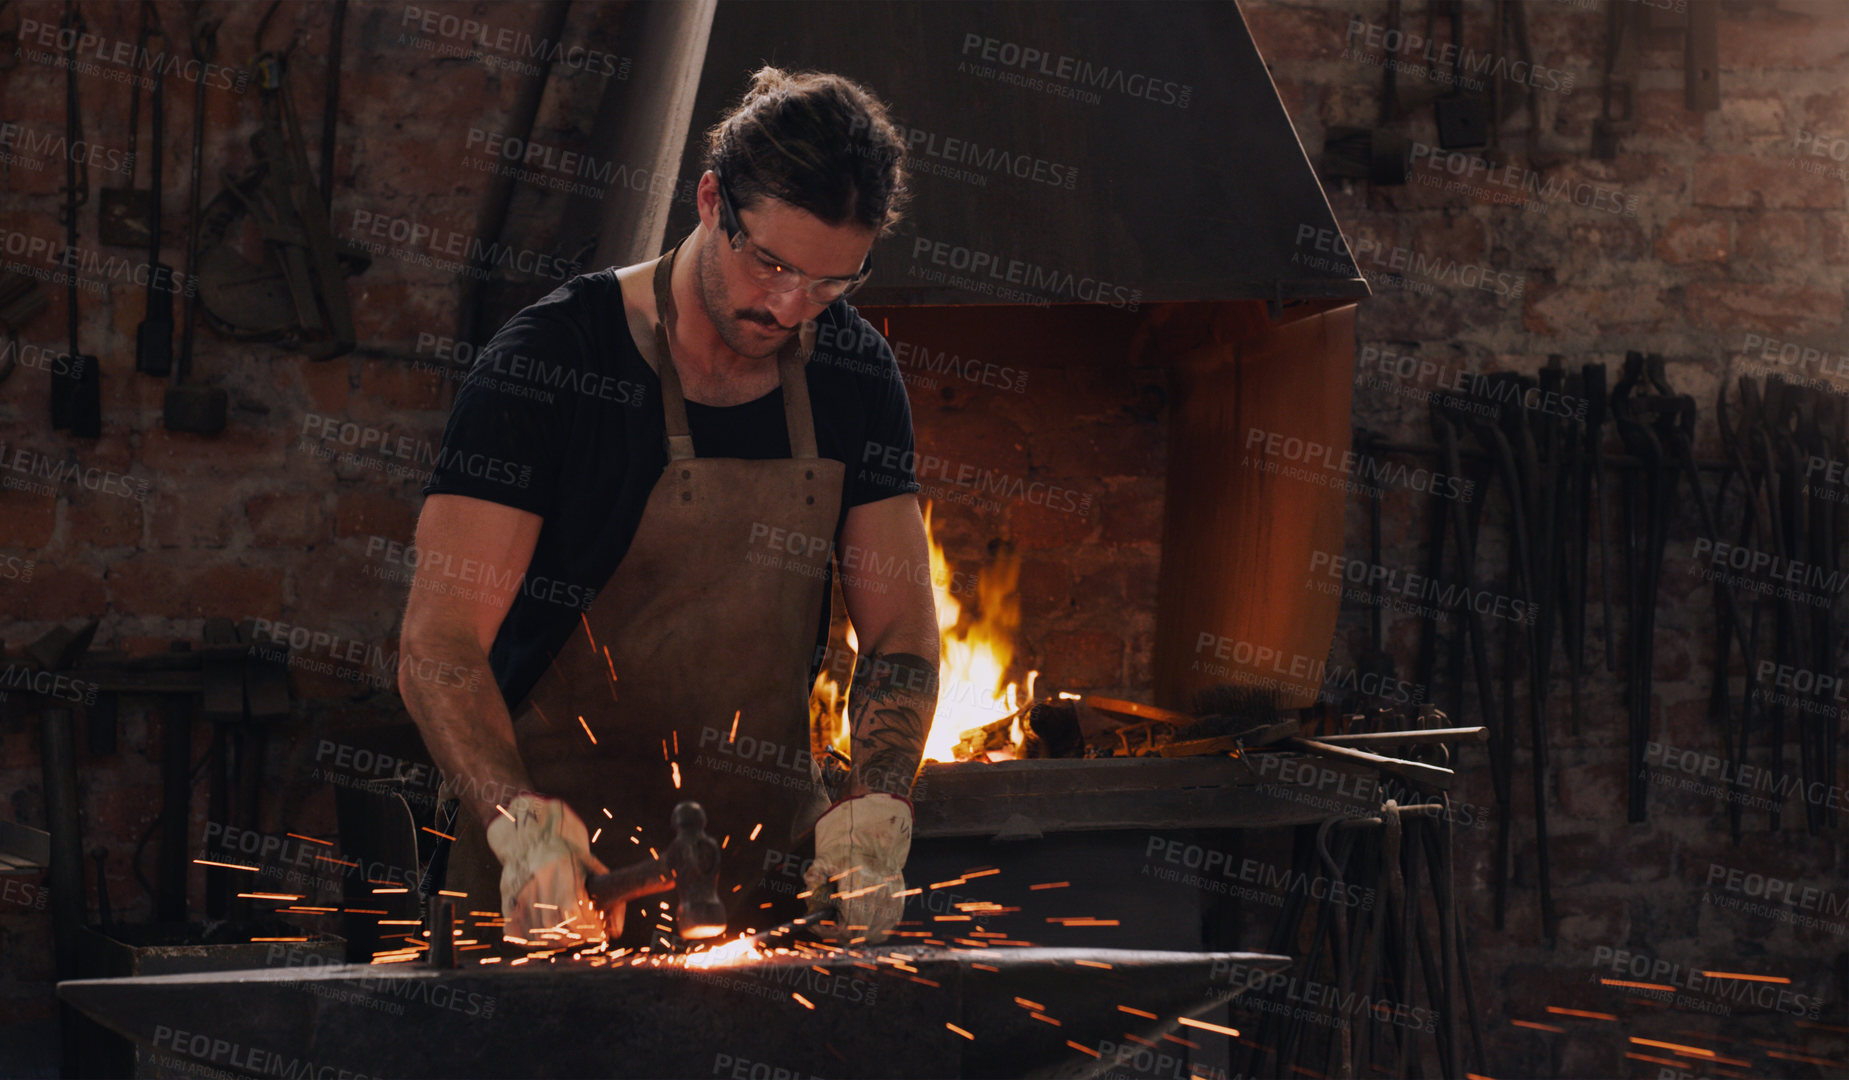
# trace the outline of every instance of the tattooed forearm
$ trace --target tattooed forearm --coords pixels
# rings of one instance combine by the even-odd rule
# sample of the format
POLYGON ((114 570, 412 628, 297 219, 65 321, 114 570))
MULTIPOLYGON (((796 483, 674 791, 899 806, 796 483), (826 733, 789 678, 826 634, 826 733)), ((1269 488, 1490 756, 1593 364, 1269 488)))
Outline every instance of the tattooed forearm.
POLYGON ((877 792, 909 797, 937 703, 938 664, 910 652, 872 655, 855 674, 848 705, 853 761, 846 794, 850 796, 877 792))

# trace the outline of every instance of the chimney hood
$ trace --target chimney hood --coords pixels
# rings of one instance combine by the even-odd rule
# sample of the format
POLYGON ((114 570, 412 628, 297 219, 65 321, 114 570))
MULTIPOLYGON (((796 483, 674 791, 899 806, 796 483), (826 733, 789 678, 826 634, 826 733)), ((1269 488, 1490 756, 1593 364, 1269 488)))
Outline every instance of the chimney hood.
MULTIPOLYGON (((1370 293, 1338 232, 1331 210, 1236 3, 1143 0, 815 3, 811 0, 721 0, 713 17, 679 175, 698 177, 703 133, 742 94, 751 72, 764 63, 838 73, 864 83, 889 104, 910 145, 916 198, 902 230, 875 246, 875 274, 856 298, 857 306, 1106 303, 1119 307, 1164 302, 1259 300, 1271 303, 1365 298, 1370 293)), ((683 235, 697 220, 689 202, 674 202, 667 235, 683 235)))

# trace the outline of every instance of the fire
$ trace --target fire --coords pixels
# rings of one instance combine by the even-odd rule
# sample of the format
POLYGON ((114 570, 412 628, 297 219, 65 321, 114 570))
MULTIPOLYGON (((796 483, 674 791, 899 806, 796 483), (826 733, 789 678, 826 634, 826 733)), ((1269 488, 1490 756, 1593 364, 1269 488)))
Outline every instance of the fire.
POLYGON ((683 960, 684 966, 694 969, 706 969, 759 961, 769 957, 755 939, 742 937, 731 942, 686 955, 683 960))
MULTIPOLYGON (((1020 620, 1017 586, 1020 564, 1013 551, 1004 551, 978 573, 975 605, 968 611, 948 587, 953 581, 941 543, 932 528, 932 506, 927 500, 923 516, 929 542, 930 570, 941 642, 939 698, 923 758, 943 762, 959 760, 958 745, 967 733, 1008 717, 1023 705, 1023 687, 1005 678, 1013 659, 1014 641, 1020 620)), ((850 734, 845 718, 846 689, 825 671, 811 699, 812 728, 819 740, 817 751, 829 746, 851 757, 850 734)), ((1018 715, 1009 729, 1010 757, 1023 741, 1018 715)), ((858 639, 851 625, 847 629, 848 648, 858 651, 858 639)), ((1030 694, 1036 672, 1029 672, 1026 694, 1030 694)))

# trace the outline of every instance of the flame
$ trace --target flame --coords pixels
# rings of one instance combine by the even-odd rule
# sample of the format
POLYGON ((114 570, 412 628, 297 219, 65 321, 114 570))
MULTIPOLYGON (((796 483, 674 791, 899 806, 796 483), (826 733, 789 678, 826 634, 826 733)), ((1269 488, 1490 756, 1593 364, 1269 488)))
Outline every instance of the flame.
POLYGON ((688 954, 682 958, 685 967, 695 969, 706 969, 765 960, 770 956, 755 939, 742 937, 733 941, 701 951, 688 954))
MULTIPOLYGON (((1016 713, 1023 702, 1023 686, 1005 679, 1014 656, 1014 640, 1020 621, 1018 592, 1019 558, 1010 550, 1004 550, 977 576, 975 604, 967 611, 950 587, 958 578, 950 571, 943 547, 932 527, 932 507, 927 499, 923 510, 929 548, 931 578, 941 642, 939 694, 936 710, 923 758, 947 763, 973 756, 958 746, 967 734, 1016 713)), ((847 690, 826 670, 811 697, 810 709, 817 754, 832 747, 851 758, 851 738, 845 715, 847 690)), ((1016 757, 1023 738, 1019 715, 1010 724, 1008 749, 989 756, 1016 757)), ((846 629, 848 648, 858 652, 858 640, 851 623, 846 629)), ((1037 671, 1029 671, 1025 695, 1030 696, 1037 671)))

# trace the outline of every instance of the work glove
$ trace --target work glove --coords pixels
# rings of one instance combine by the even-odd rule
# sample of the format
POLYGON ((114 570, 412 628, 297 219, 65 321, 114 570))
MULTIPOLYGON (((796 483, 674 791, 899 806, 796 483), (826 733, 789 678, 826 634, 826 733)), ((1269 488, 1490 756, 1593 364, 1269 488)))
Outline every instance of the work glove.
POLYGON ((904 909, 902 869, 909 854, 913 824, 913 811, 909 801, 888 794, 879 793, 856 796, 833 805, 815 824, 815 857, 803 874, 809 888, 808 907, 812 913, 832 906, 836 913, 832 940, 839 945, 877 943, 883 941, 899 919, 904 909))
POLYGON ((602 942, 606 937, 604 916, 592 909, 585 885, 587 874, 608 872, 605 866, 591 854, 586 826, 563 800, 523 792, 486 829, 488 844, 503 866, 500 884, 505 939, 521 939, 532 945, 581 943, 561 933, 541 933, 553 929, 579 934, 583 943, 602 942))

